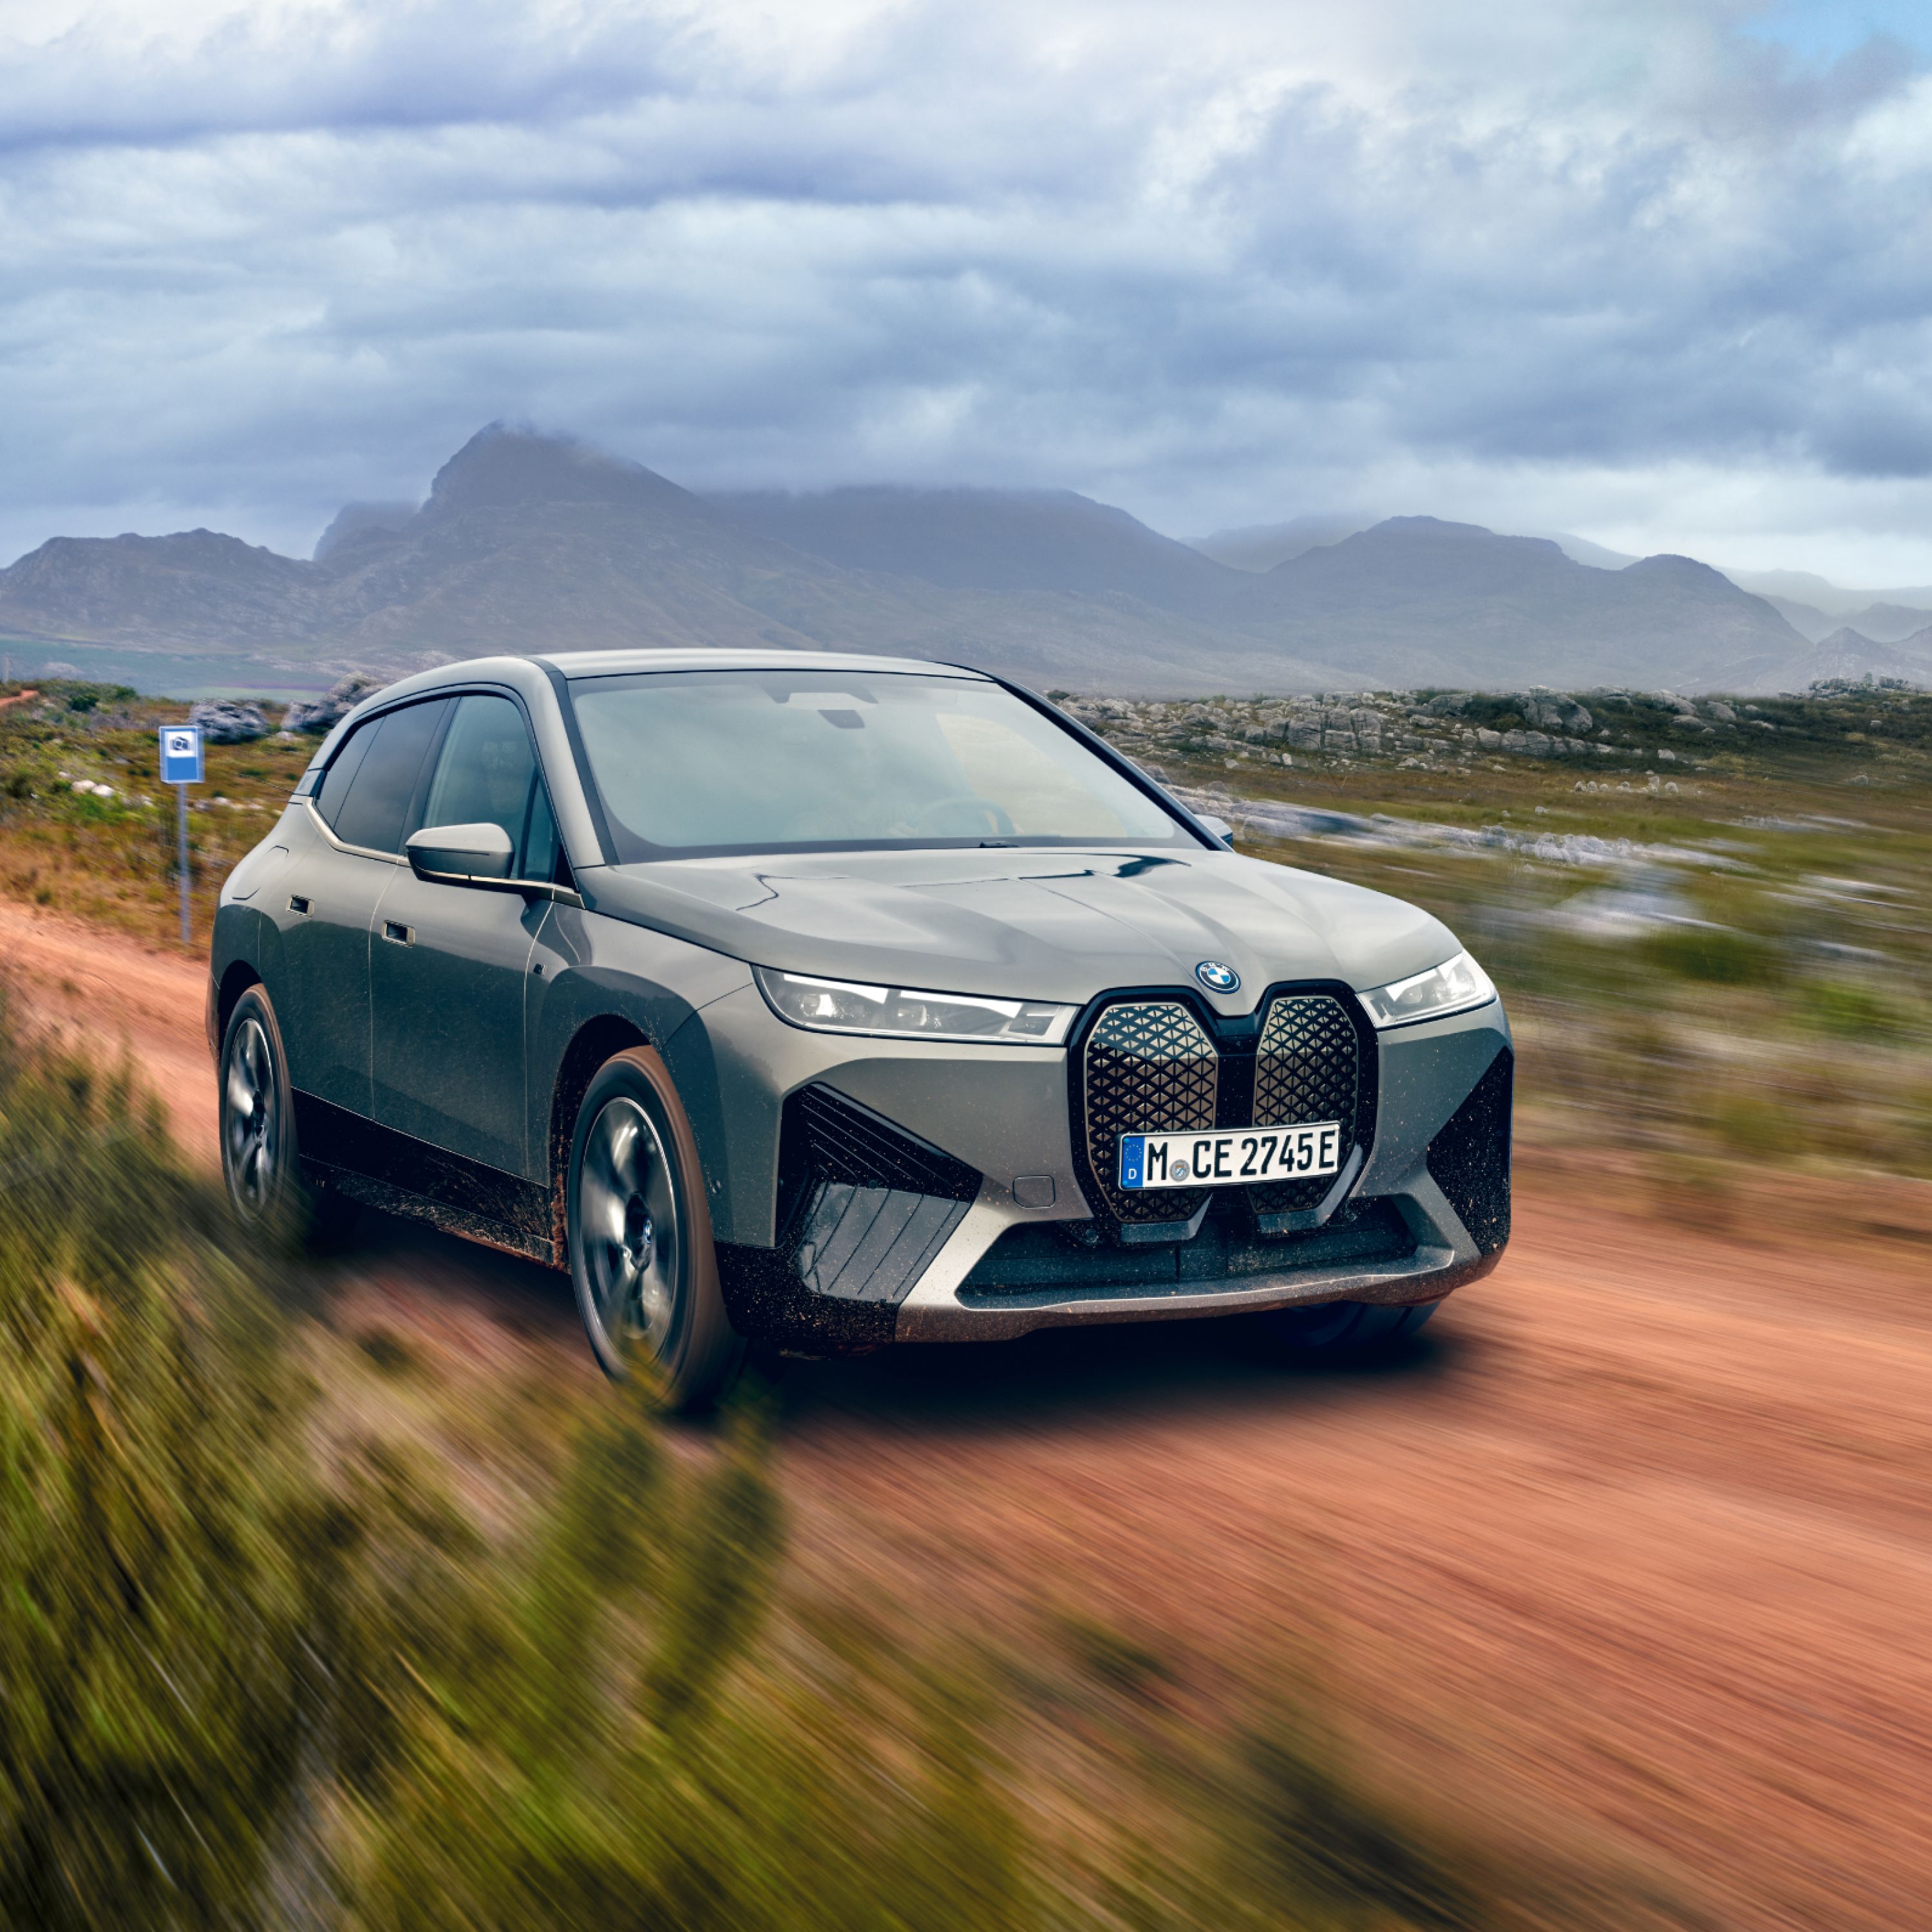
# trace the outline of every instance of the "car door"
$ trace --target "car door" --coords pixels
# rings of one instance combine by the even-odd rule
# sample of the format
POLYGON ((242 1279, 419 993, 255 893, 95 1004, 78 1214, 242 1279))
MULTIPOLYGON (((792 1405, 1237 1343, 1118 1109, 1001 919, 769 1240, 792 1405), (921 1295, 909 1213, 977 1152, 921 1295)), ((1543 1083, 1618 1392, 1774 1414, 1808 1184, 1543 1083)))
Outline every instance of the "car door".
MULTIPOLYGON (((363 1117, 370 1108, 368 958, 370 930, 377 906, 397 872, 402 839, 429 749, 449 706, 447 700, 432 700, 380 715, 356 728, 334 754, 310 802, 332 836, 319 836, 288 875, 286 902, 274 910, 283 927, 285 988, 278 988, 277 1011, 289 1057, 291 1082, 299 1094, 363 1117)), ((326 1158, 314 1124, 302 1132, 309 1152, 326 1158)))
MULTIPOLYGON (((374 1112, 379 1123, 472 1162, 526 1180, 541 1180, 526 1143, 524 1024, 525 980, 548 898, 535 894, 420 879, 406 865, 394 872, 378 908, 370 947, 374 1112)), ((548 882, 557 864, 558 838, 547 792, 523 712, 508 697, 478 692, 458 698, 417 818, 422 826, 494 823, 511 838, 512 876, 548 882)))

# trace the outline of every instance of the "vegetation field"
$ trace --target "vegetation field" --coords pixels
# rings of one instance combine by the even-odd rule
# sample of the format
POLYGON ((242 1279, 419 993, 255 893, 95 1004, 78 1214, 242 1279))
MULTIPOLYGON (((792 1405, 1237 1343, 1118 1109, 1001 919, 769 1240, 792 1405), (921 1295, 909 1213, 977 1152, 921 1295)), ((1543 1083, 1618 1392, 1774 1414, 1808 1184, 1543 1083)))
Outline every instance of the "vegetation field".
MULTIPOLYGON (((1088 722, 1236 827, 1240 849, 1413 898, 1444 916, 1498 979, 1519 1029, 1526 1130, 1546 1142, 1621 1147, 1657 1156, 1660 1174, 1682 1172, 1682 1159, 1866 1165, 1911 1175, 1932 1172, 1932 1016, 1921 991, 1932 976, 1932 696, 1893 688, 1852 687, 1807 698, 1764 700, 1684 730, 1682 703, 1641 694, 1585 694, 1594 730, 1589 756, 1527 757, 1490 750, 1480 738, 1522 740, 1534 697, 1454 698, 1432 710, 1428 693, 1376 699, 1387 734, 1307 726, 1319 706, 1218 698, 1183 704, 1078 706, 1088 722), (1376 752, 1319 748, 1341 738, 1376 752)), ((172 944, 176 922, 174 799, 156 780, 154 728, 186 710, 100 685, 56 684, 0 710, 0 892, 172 944)), ((307 736, 277 734, 244 745, 212 747, 191 818, 191 886, 198 945, 225 872, 271 824, 315 745, 307 736)), ((1376 715, 1353 699, 1348 718, 1376 715)))

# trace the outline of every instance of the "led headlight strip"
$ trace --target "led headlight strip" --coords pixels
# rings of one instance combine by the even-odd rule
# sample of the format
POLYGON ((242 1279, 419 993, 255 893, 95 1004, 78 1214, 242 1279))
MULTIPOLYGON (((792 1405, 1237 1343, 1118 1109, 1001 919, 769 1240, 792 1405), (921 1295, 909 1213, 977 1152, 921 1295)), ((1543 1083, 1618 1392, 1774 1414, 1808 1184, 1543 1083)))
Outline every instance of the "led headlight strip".
POLYGON ((1497 998, 1496 988, 1485 972, 1466 951, 1442 964, 1397 982, 1362 992, 1358 995, 1377 1029, 1385 1029, 1444 1017, 1485 1004, 1497 998))
POLYGON ((1078 1009, 1071 1006, 850 982, 754 968, 754 974, 765 998, 779 1018, 800 1028, 835 1033, 908 1036, 944 1040, 1056 1046, 1064 1042, 1078 1009))

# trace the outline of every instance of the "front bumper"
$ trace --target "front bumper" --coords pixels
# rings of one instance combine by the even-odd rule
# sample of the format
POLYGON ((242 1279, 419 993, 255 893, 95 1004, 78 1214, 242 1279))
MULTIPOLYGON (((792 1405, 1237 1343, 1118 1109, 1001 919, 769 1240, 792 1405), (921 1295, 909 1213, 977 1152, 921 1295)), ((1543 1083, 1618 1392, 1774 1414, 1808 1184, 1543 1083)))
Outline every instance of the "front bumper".
POLYGON ((1070 1252, 1058 1269, 1047 1256, 1022 1252, 1002 1265, 1003 1246, 1017 1223, 1006 1204, 982 1197, 898 1306, 892 1339, 901 1342, 1009 1340, 1044 1327, 1179 1318, 1253 1312, 1338 1300, 1400 1304, 1432 1302, 1494 1268, 1502 1248, 1483 1252, 1425 1171, 1403 1194, 1354 1202, 1323 1229, 1265 1242, 1211 1240, 1212 1229, 1166 1250, 1070 1252))
POLYGON ((824 1352, 901 1342, 1006 1339, 1049 1325, 1196 1317, 1340 1300, 1405 1304, 1432 1302, 1493 1268, 1508 1238, 1510 1042, 1500 1004, 1376 1037, 1373 1139, 1320 1210, 1263 1223, 1236 1190, 1218 1190, 1185 1239, 1145 1243, 1096 1216, 1068 1120, 1066 1055, 1036 1048, 958 1048, 814 1036, 728 1000, 709 1010, 702 1048, 729 1103, 700 1132, 710 1173, 730 1176, 729 1201, 713 1182, 722 1278, 734 1324, 752 1336, 824 1352), (897 1149, 889 1158, 851 1154, 873 1132, 897 1149))

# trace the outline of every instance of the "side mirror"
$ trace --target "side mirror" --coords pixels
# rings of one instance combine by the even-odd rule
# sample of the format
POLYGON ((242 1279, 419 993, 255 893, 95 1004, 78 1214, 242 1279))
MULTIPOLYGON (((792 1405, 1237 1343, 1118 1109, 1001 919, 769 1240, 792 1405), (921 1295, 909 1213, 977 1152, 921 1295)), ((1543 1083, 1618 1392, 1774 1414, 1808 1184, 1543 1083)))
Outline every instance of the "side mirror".
POLYGON ((442 883, 494 882, 508 879, 514 854, 508 834, 495 824, 477 823, 425 828, 411 835, 406 842, 405 852, 412 871, 418 878, 442 883))
POLYGON ((1216 816, 1197 814, 1198 822, 1210 832, 1225 842, 1232 842, 1233 827, 1228 820, 1216 816))

